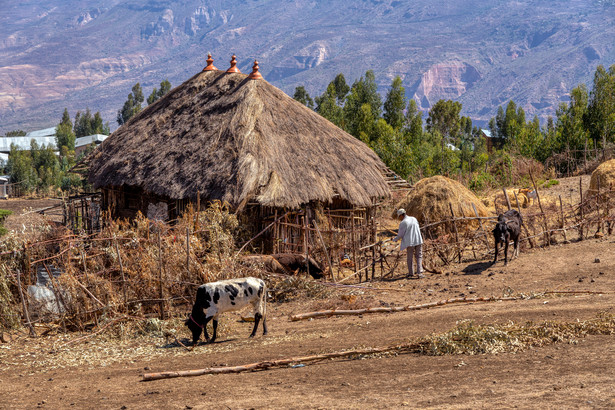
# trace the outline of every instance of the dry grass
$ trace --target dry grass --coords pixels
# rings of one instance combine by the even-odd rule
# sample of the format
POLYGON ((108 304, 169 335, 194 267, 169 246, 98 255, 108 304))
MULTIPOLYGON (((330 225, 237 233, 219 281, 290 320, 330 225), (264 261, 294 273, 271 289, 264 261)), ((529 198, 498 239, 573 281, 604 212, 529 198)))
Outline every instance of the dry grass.
POLYGON ((471 321, 462 321, 454 328, 443 334, 432 335, 420 340, 422 353, 432 355, 465 354, 471 355, 480 354, 494 354, 506 352, 517 352, 532 347, 537 347, 555 343, 577 343, 578 339, 590 335, 610 335, 615 334, 615 315, 604 313, 594 319, 574 322, 558 322, 550 321, 537 324, 532 322, 521 324, 511 322, 499 325, 485 324, 477 324, 471 321))
MULTIPOLYGON (((476 217, 472 204, 476 207, 479 217, 489 216, 489 211, 475 195, 460 183, 442 176, 435 176, 419 181, 408 195, 397 204, 396 209, 404 208, 408 215, 416 217, 421 225, 431 222, 447 220, 451 218, 451 206, 456 217, 476 217)), ((429 231, 435 237, 454 232, 453 223, 441 224, 429 231)), ((461 231, 478 227, 477 221, 465 221, 457 223, 457 228, 461 231)))
POLYGON ((598 166, 592 174, 589 187, 590 193, 598 193, 598 179, 600 182, 600 190, 604 191, 608 189, 612 190, 615 185, 615 159, 604 162, 598 166))
POLYGON ((252 81, 243 74, 229 74, 217 71, 207 71, 196 75, 144 110, 112 134, 96 151, 90 161, 89 180, 95 188, 127 185, 139 187, 153 194, 170 198, 195 200, 198 192, 207 200, 217 199, 230 203, 234 209, 242 209, 249 202, 257 202, 263 206, 297 208, 303 204, 319 201, 330 204, 336 197, 357 206, 370 206, 373 200, 390 196, 390 190, 381 172, 384 164, 367 145, 335 126, 264 80, 252 81))

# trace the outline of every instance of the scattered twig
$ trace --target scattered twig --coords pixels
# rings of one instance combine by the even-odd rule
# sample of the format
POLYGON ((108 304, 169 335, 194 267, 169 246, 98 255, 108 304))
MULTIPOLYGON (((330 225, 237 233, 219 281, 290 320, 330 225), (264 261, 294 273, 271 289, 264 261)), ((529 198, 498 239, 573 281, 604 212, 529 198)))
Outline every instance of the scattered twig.
POLYGON ((488 298, 462 298, 456 298, 412 306, 390 307, 376 307, 353 310, 331 310, 312 312, 289 316, 291 321, 296 321, 319 317, 329 317, 339 315, 359 315, 373 313, 391 313, 417 310, 457 303, 493 302, 500 301, 506 301, 519 300, 519 297, 512 297, 496 298, 492 297, 488 298))

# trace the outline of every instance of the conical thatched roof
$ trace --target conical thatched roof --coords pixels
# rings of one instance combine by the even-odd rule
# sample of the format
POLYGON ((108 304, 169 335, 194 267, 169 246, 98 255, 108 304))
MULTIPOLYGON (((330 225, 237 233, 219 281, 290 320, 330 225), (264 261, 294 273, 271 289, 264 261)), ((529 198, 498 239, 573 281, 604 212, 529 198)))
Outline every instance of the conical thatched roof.
POLYGON ((174 199, 195 198, 200 191, 202 198, 224 200, 240 210, 248 202, 257 202, 265 206, 296 208, 311 201, 329 202, 338 197, 357 206, 370 206, 373 199, 391 195, 381 171, 384 165, 377 155, 363 143, 288 96, 264 80, 250 80, 246 74, 205 71, 196 75, 144 110, 112 134, 96 151, 90 162, 89 180, 95 188, 124 185, 142 188, 148 192, 174 199))

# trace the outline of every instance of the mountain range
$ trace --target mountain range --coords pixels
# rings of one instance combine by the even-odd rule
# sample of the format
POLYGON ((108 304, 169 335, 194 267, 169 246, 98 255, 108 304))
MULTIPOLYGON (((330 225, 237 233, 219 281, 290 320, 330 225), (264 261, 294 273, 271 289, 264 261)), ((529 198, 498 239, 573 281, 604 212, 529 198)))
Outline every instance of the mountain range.
POLYGON ((211 52, 219 69, 228 69, 231 55, 236 54, 240 70, 248 72, 256 58, 265 79, 291 95, 297 85, 304 85, 312 97, 321 94, 336 74, 343 73, 350 84, 368 70, 373 70, 383 97, 395 76, 401 76, 408 98, 414 98, 424 111, 440 99, 453 99, 463 103, 462 113, 483 124, 511 99, 524 108, 529 118, 536 114, 542 119, 554 114, 559 103, 568 101, 570 89, 581 83, 590 83, 596 66, 615 64, 615 6, 611 0, 490 0, 225 0, 102 0, 95 3, 83 0, 22 0, 18 2, 0 1, 0 134, 15 129, 32 130, 58 124, 65 106, 73 116, 77 110, 99 111, 115 127, 115 117, 135 82, 140 82, 146 95, 165 78, 176 87, 204 67, 207 53, 211 52))

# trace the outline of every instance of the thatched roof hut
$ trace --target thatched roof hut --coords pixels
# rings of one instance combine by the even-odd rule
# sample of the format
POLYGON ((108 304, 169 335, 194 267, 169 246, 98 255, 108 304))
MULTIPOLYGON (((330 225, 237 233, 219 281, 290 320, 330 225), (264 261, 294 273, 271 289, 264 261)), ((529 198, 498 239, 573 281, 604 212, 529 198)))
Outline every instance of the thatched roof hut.
POLYGON ((330 204, 337 200, 353 206, 370 207, 376 199, 390 196, 389 188, 382 174, 384 164, 369 147, 262 79, 252 79, 249 75, 205 69, 171 91, 163 98, 145 109, 112 134, 99 148, 90 161, 89 181, 96 188, 137 191, 158 198, 195 201, 200 192, 201 201, 220 200, 228 202, 234 209, 241 211, 251 202, 265 207, 295 209, 312 202, 330 204))

